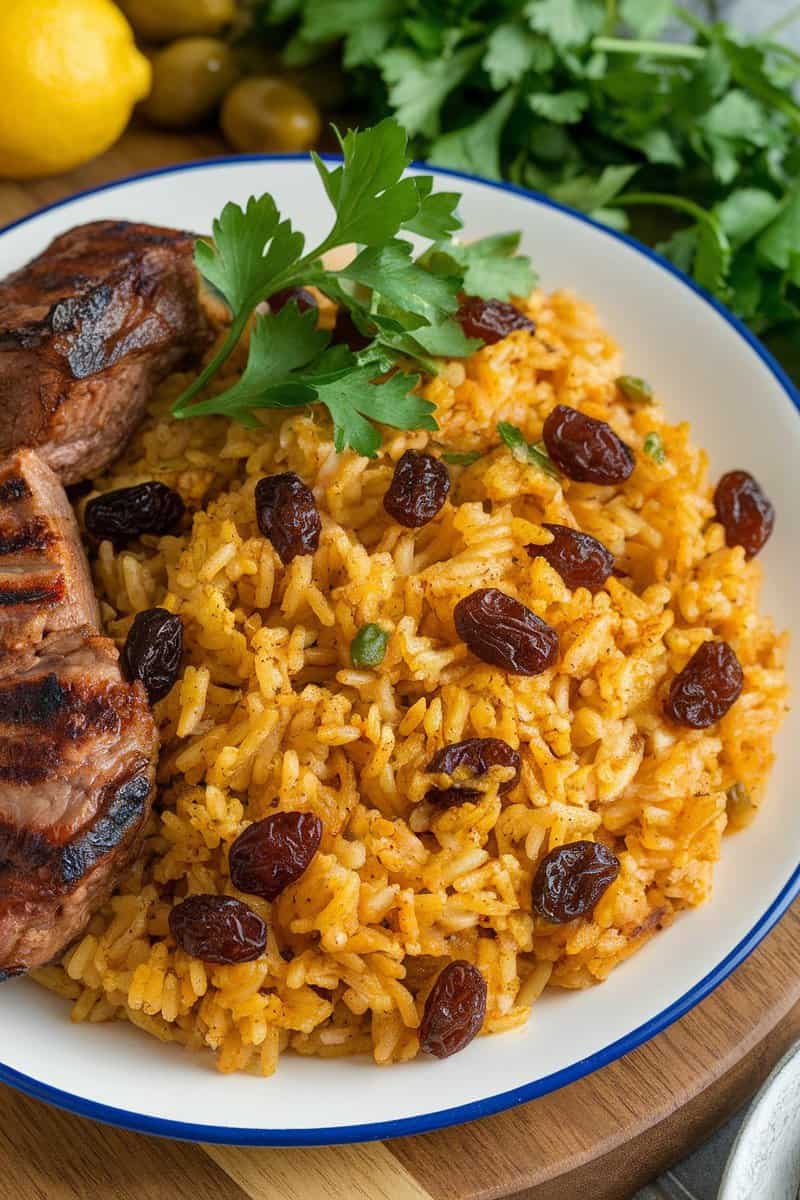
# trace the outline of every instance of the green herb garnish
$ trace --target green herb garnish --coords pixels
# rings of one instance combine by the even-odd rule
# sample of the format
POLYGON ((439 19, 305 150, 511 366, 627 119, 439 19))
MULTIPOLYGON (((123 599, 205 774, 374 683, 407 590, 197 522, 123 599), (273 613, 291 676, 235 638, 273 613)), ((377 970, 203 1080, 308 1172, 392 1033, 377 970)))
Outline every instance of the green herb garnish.
POLYGON ((654 395, 652 387, 643 378, 627 375, 621 375, 615 381, 616 385, 628 401, 637 404, 647 405, 653 402, 654 395))
POLYGON ((339 42, 353 97, 372 118, 392 112, 412 137, 416 158, 489 176, 504 177, 583 210, 618 228, 628 224, 760 331, 775 331, 789 352, 800 343, 800 152, 799 54, 780 41, 783 26, 799 14, 795 5, 777 25, 750 36, 717 19, 712 0, 706 22, 667 0, 363 0, 251 0, 256 13, 270 20, 270 50, 283 35, 289 60, 302 51, 307 61, 326 54, 339 42), (676 19, 688 26, 688 41, 665 40, 663 30, 676 19))
POLYGON ((560 473, 551 460, 543 443, 531 444, 527 442, 519 428, 507 422, 500 422, 497 426, 497 432, 518 461, 535 466, 554 479, 560 480, 560 473))
POLYGON ((390 635, 377 624, 369 623, 361 627, 351 642, 350 651, 353 666, 359 668, 371 668, 379 665, 383 661, 390 635))
POLYGON ((481 451, 475 450, 476 451, 457 452, 453 451, 443 452, 441 456, 444 462, 452 465, 467 466, 471 465, 483 456, 481 451))
POLYGON ((657 432, 651 431, 646 435, 643 445, 644 452, 655 462, 660 465, 663 464, 666 458, 666 454, 661 437, 657 432))
POLYGON ((467 356, 484 343, 466 337, 454 317, 463 290, 489 297, 530 290, 536 280, 528 260, 517 255, 519 234, 498 235, 463 247, 450 238, 461 223, 455 212, 459 194, 434 192, 431 176, 403 176, 409 162, 406 134, 395 120, 387 119, 375 127, 340 138, 344 162, 334 167, 311 155, 334 211, 330 231, 316 247, 306 253, 304 235, 279 213, 272 196, 251 197, 244 209, 229 202, 213 225, 213 241, 198 240, 194 257, 200 273, 225 299, 233 315, 229 333, 209 364, 177 400, 172 413, 180 418, 217 414, 257 427, 256 411, 323 403, 333 420, 335 446, 373 457, 381 444, 377 423, 400 429, 437 429, 432 405, 414 392, 420 376, 406 373, 412 363, 434 373, 437 358, 467 356), (257 316, 251 335, 249 355, 243 375, 225 391, 200 401, 196 399, 234 350, 256 307, 274 292, 301 285, 313 285, 348 310, 357 328, 372 340, 356 354, 344 345, 330 345, 330 333, 317 329, 315 312, 301 313, 295 303, 286 304, 278 313, 257 316), (349 265, 336 271, 325 269, 321 258, 328 250, 358 242, 361 248, 349 265), (397 235, 411 232, 433 243, 415 260, 411 243, 397 235))

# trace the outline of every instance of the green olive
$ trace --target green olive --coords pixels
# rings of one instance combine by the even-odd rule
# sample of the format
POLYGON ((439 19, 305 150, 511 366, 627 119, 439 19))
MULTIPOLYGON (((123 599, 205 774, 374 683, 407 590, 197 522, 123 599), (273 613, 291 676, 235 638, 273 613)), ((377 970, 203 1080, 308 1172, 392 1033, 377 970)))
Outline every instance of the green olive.
POLYGON ((183 36, 216 34, 236 17, 236 0, 117 0, 138 36, 146 40, 160 42, 183 36))
POLYGON ((315 144, 320 134, 321 126, 319 113, 315 105, 305 93, 293 85, 274 78, 253 77, 243 79, 229 91, 222 105, 220 122, 225 137, 234 148, 241 152, 268 152, 287 153, 307 150, 315 144))
POLYGON ((203 36, 179 39, 152 55, 153 80, 150 94, 140 106, 141 113, 154 124, 165 128, 178 129, 188 128, 201 123, 212 115, 239 74, 235 52, 223 41, 203 36))

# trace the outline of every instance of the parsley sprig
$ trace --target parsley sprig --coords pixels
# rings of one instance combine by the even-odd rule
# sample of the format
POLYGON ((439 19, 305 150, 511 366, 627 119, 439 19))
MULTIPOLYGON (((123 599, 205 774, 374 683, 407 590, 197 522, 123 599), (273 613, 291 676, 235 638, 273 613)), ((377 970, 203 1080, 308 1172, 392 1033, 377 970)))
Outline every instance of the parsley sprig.
POLYGON ((179 419, 220 413, 248 426, 258 426, 257 409, 288 409, 322 402, 333 420, 335 446, 373 457, 382 440, 376 424, 402 429, 437 429, 432 405, 414 391, 421 377, 407 369, 414 365, 435 373, 438 358, 466 356, 483 344, 466 336, 454 318, 462 291, 491 298, 528 293, 536 280, 528 260, 518 254, 519 234, 504 234, 461 245, 450 237, 462 225, 456 213, 458 193, 434 191, 431 176, 404 174, 409 162, 406 133, 394 119, 388 118, 369 130, 349 132, 340 139, 343 161, 335 166, 311 155, 334 211, 330 230, 318 245, 306 252, 304 235, 280 214, 272 196, 251 197, 244 208, 229 202, 213 225, 213 241, 197 241, 194 258, 201 274, 224 298, 231 311, 231 326, 215 355, 174 404, 173 413, 179 419), (331 333, 317 328, 317 314, 287 302, 278 312, 257 315, 251 331, 247 364, 240 377, 220 394, 198 398, 238 344, 256 308, 275 292, 302 285, 315 287, 348 310, 357 328, 370 340, 358 353, 343 345, 331 345, 331 333), (326 268, 322 260, 327 251, 356 242, 360 248, 350 263, 337 271, 326 268), (412 234, 431 243, 416 259, 411 242, 400 234, 412 234))
POLYGON ((787 3, 786 17, 752 35, 714 18, 715 4, 708 2, 709 20, 701 20, 670 0, 252 0, 273 45, 284 35, 284 59, 293 66, 340 48, 354 100, 375 114, 393 113, 412 137, 415 155, 436 164, 512 181, 545 193, 618 228, 628 225, 765 335, 800 377, 800 54, 779 40, 790 21, 800 19, 800 5, 787 3))

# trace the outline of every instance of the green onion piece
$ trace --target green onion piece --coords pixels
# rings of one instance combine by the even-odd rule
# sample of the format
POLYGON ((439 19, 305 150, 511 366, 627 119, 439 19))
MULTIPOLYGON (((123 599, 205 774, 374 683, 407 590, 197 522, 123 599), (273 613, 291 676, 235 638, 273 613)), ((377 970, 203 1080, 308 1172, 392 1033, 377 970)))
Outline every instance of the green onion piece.
POLYGON ((665 461, 666 453, 660 436, 657 432, 653 431, 646 435, 643 446, 644 452, 655 462, 660 465, 665 461))
POLYGON ((515 426, 507 422, 500 422, 497 426, 497 431, 503 441, 509 448, 516 459, 521 462, 533 465, 554 479, 559 480, 561 475, 550 458, 543 442, 529 444, 520 430, 515 426))
POLYGON ((650 384, 642 378, 629 375, 620 375, 615 381, 617 388, 622 392, 626 399, 633 403, 645 405, 653 403, 654 395, 653 390, 650 384))
POLYGON ((383 661, 390 635, 377 624, 371 623, 362 626, 352 640, 350 648, 351 660, 354 667, 376 667, 383 661))
POLYGON ((480 451, 455 452, 444 452, 441 456, 446 463, 453 465, 468 466, 474 463, 482 456, 480 451))

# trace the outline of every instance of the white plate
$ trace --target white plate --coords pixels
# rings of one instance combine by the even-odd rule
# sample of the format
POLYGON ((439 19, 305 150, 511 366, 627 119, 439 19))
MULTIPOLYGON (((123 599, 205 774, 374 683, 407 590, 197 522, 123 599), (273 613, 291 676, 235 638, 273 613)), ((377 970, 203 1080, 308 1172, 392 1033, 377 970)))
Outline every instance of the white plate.
MULTIPOLYGON (((675 922, 594 990, 544 996, 524 1030, 475 1041, 464 1052, 445 1061, 424 1060, 379 1071, 368 1058, 329 1061, 287 1056, 274 1080, 216 1074, 209 1056, 161 1044, 124 1024, 71 1026, 65 1003, 24 980, 0 987, 0 1080, 79 1113, 145 1131, 208 1141, 273 1144, 331 1143, 419 1132, 495 1112, 562 1086, 621 1056, 677 1019, 709 992, 752 950, 792 900, 800 887, 800 805, 794 785, 800 776, 800 725, 791 713, 778 745, 778 758, 766 803, 753 827, 725 841, 712 902, 675 922)), ((775 362, 742 326, 650 251, 578 215, 517 189, 439 172, 441 187, 463 191, 462 215, 469 238, 518 228, 546 287, 571 286, 597 305, 607 327, 626 349, 626 371, 647 377, 667 400, 670 417, 691 419, 695 436, 710 452, 712 478, 727 468, 747 467, 759 479, 777 506, 776 530, 763 556, 766 578, 764 605, 786 627, 800 610, 800 583, 794 522, 800 497, 800 399, 775 362)), ((328 211, 314 169, 306 160, 255 158, 193 164, 137 177, 69 200, 24 220, 0 234, 0 264, 3 274, 37 254, 53 236, 76 224, 99 218, 127 218, 206 231, 224 203, 268 190, 311 238, 323 234, 328 211)))
POLYGON ((800 1053, 799 1041, 787 1053, 776 1066, 757 1094, 732 1148, 721 1183, 717 1200, 797 1200, 800 1183, 800 1053))

